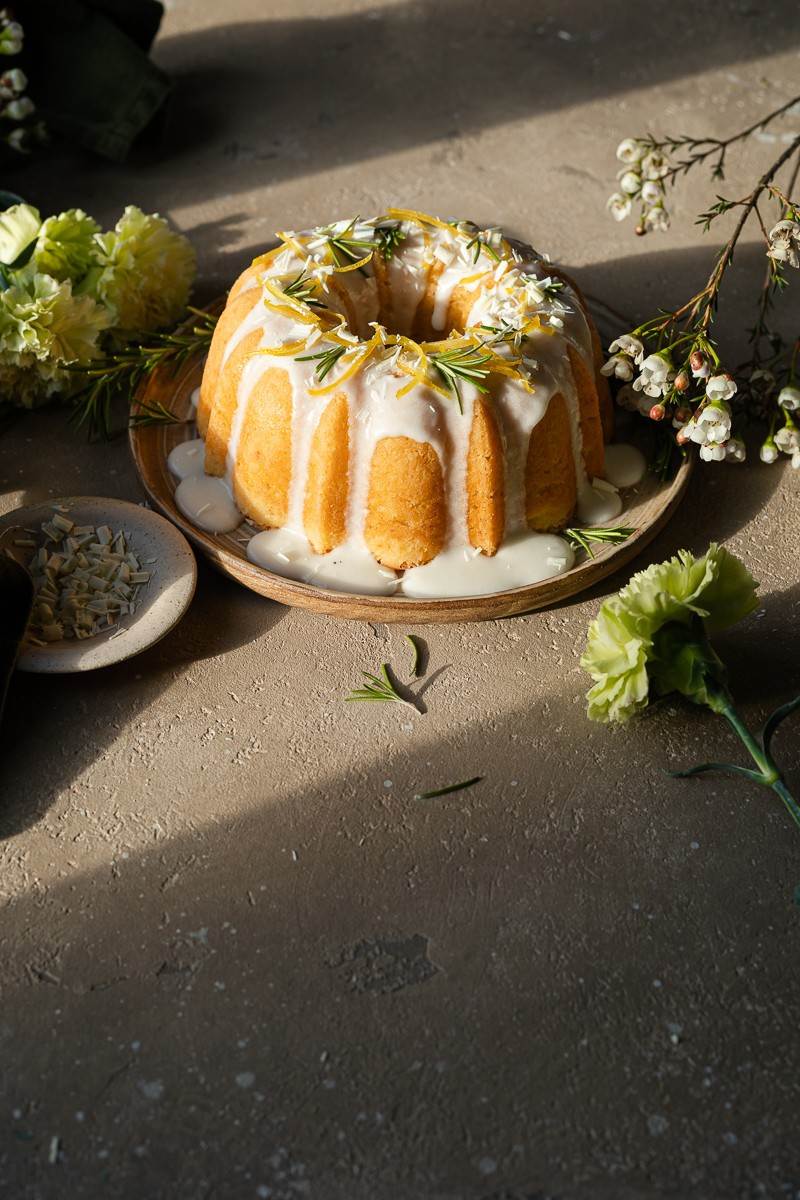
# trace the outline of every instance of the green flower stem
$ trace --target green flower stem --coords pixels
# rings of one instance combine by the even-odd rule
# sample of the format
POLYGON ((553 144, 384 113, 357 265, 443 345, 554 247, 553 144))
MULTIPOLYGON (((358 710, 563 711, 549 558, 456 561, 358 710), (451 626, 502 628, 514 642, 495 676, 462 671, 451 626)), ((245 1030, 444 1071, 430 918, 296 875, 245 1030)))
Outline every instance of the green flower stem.
POLYGON ((726 688, 708 686, 709 708, 725 717, 759 769, 761 777, 759 783, 770 788, 780 797, 796 825, 800 828, 800 808, 790 793, 773 758, 756 740, 747 728, 734 707, 731 695, 726 688))

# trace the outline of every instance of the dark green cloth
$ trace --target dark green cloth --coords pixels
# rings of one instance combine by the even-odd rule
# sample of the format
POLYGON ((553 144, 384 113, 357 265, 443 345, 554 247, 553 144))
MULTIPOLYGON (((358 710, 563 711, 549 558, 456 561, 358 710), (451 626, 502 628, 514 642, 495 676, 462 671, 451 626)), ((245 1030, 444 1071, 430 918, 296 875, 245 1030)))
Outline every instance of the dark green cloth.
POLYGON ((133 143, 161 109, 170 91, 170 79, 148 59, 148 51, 158 30, 164 9, 156 0, 28 0, 14 8, 26 34, 22 65, 29 79, 28 92, 50 131, 107 158, 120 162, 126 158, 133 143))

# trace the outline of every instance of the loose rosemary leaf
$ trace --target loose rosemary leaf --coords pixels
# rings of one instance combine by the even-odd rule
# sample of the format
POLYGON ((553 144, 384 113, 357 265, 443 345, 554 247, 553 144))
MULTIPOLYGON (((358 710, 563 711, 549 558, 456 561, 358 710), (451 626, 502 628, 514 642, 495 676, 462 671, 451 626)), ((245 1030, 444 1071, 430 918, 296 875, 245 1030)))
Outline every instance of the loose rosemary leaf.
POLYGON ((421 793, 415 795, 414 799, 429 799, 438 797, 469 788, 482 781, 484 777, 480 776, 476 776, 464 781, 445 786, 441 788, 428 791, 421 793))

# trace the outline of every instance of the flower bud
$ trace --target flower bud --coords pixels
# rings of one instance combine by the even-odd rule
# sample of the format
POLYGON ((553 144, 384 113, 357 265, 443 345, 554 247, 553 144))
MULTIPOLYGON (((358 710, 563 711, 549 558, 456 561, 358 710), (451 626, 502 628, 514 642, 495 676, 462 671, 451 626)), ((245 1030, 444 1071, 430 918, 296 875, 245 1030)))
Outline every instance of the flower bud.
POLYGON ((705 354, 698 350, 693 350, 689 358, 690 365, 693 375, 697 378, 704 378, 710 375, 710 365, 705 354))
POLYGON ((618 221, 625 219, 631 210, 631 202, 629 197, 619 192, 615 192, 609 198, 607 202, 607 208, 613 218, 618 221))
POLYGON ((680 425, 684 425, 691 419, 692 413, 690 409, 686 407, 679 407, 674 414, 674 420, 680 425))
POLYGON ((678 445, 683 445, 691 441, 689 434, 684 429, 680 429, 676 434, 676 441, 678 445))
POLYGON ((677 391, 682 393, 688 391, 691 385, 691 382, 688 373, 683 369, 678 372, 673 385, 677 391))
POLYGON ((785 386, 780 391, 778 395, 778 403, 787 411, 794 411, 800 408, 800 388, 793 386, 785 386))
POLYGON ((641 193, 643 202, 650 206, 654 206, 660 203, 663 195, 663 190, 660 184, 651 180, 645 180, 642 184, 641 193))
POLYGON ((650 408, 649 413, 650 420, 658 421, 663 420, 666 414, 666 410, 663 404, 655 404, 650 408))
POLYGON ((28 116, 35 111, 35 106, 29 97, 22 96, 9 102, 2 111, 2 115, 14 120, 19 121, 23 120, 28 116))
POLYGON ((779 452, 774 439, 770 436, 764 442, 760 448, 759 455, 762 462, 770 464, 775 462, 779 456, 779 452))
POLYGON ((635 171, 625 171, 622 175, 619 181, 621 191, 628 195, 634 195, 639 192, 641 185, 641 178, 635 171))
POLYGON ((644 152, 644 148, 640 142, 636 139, 628 137, 622 140, 617 148, 616 155, 619 161, 629 165, 638 162, 642 157, 644 152))

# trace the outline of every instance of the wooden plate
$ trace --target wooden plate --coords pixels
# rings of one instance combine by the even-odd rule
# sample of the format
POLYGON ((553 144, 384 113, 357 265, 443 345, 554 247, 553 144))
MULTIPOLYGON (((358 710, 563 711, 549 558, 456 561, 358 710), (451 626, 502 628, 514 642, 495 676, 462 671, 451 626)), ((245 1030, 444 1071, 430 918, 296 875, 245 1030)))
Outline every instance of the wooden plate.
MULTIPOLYGON (((154 425, 130 428, 130 445, 139 477, 152 501, 218 569, 259 594, 282 603, 347 619, 414 624, 476 621, 509 616, 556 604, 586 589, 632 560, 656 535, 676 509, 688 483, 692 460, 685 459, 673 480, 665 484, 649 475, 635 488, 628 491, 620 520, 637 531, 621 544, 598 547, 594 559, 581 558, 570 571, 535 584, 488 595, 435 599, 365 595, 335 591, 285 578, 249 562, 245 550, 248 539, 259 530, 248 521, 229 534, 211 535, 191 525, 173 502, 176 483, 167 468, 167 455, 176 444, 193 437, 191 393, 201 383, 202 359, 186 364, 175 376, 161 369, 153 374, 137 395, 137 402, 150 405, 160 402, 188 422, 180 425, 154 425)), ((221 309, 223 300, 208 308, 214 313, 221 309)))

